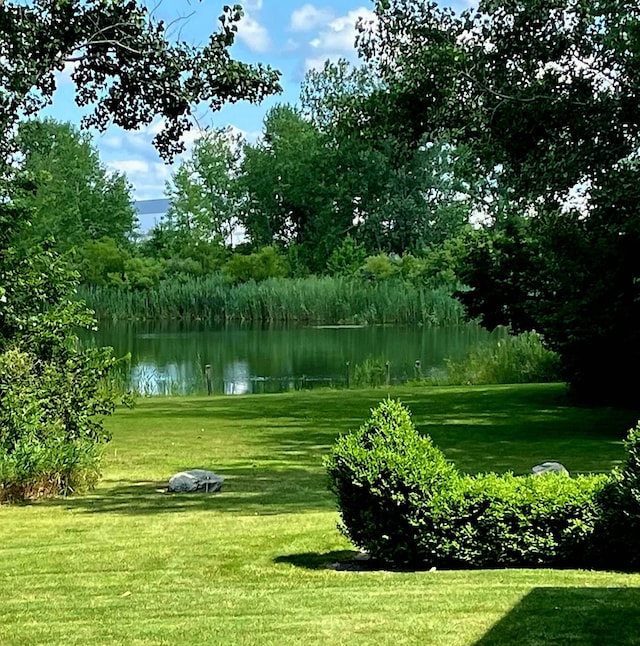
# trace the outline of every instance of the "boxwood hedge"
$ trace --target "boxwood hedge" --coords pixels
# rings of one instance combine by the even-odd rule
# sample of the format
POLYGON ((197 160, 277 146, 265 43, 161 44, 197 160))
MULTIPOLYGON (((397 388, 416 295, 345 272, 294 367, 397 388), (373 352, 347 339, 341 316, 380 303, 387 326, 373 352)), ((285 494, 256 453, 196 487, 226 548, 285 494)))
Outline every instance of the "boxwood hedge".
POLYGON ((419 435, 412 422, 409 411, 398 401, 386 400, 379 405, 359 430, 339 438, 325 462, 332 490, 337 497, 343 533, 358 547, 377 559, 396 566, 425 567, 595 567, 640 568, 636 554, 640 525, 640 430, 631 431, 627 442, 629 457, 625 468, 611 474, 571 477, 567 475, 533 476, 498 475, 493 473, 470 476, 460 474, 428 437, 419 435))

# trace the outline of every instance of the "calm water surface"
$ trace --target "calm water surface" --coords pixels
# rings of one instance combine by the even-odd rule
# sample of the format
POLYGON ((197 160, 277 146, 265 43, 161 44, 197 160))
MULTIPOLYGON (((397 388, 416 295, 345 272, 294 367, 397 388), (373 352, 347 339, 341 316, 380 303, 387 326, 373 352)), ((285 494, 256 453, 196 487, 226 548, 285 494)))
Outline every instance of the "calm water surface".
POLYGON ((348 377, 351 383, 365 361, 383 366, 388 361, 390 382, 397 383, 415 378, 419 372, 424 375, 443 370, 446 357, 457 359, 464 356, 471 346, 484 342, 494 343, 505 334, 499 331, 492 334, 474 324, 448 328, 415 327, 257 326, 219 326, 203 323, 173 323, 104 324, 87 342, 113 346, 118 356, 130 355, 131 359, 122 365, 121 377, 127 387, 146 395, 207 393, 206 368, 208 364, 212 392, 230 394, 273 392, 324 385, 345 386, 348 377))

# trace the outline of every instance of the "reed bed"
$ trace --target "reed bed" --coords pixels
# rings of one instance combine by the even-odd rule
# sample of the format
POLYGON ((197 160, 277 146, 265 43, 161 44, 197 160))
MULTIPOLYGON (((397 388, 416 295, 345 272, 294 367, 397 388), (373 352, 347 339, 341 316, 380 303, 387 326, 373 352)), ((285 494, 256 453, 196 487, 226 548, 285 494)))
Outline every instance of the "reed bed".
POLYGON ((512 336, 508 336, 494 344, 485 343, 473 347, 465 358, 460 361, 446 360, 446 378, 433 380, 437 383, 445 383, 451 385, 468 385, 557 382, 562 380, 559 355, 544 346, 542 337, 534 331, 512 336))
POLYGON ((340 277, 313 277, 301 279, 272 278, 259 283, 251 282, 235 285, 228 284, 220 275, 184 281, 176 280, 165 281, 150 290, 130 291, 108 287, 82 287, 77 295, 93 309, 100 320, 199 320, 253 322, 292 322, 346 324, 380 324, 384 323, 438 325, 456 325, 466 322, 464 309, 447 288, 432 289, 399 281, 368 282, 340 277))

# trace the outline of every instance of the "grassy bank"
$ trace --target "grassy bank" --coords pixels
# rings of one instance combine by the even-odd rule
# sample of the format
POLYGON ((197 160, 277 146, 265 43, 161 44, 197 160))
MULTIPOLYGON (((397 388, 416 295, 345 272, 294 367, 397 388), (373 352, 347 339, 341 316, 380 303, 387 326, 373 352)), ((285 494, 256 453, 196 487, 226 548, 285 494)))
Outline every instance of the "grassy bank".
MULTIPOLYGON (((367 390, 294 393, 233 398, 228 397, 142 400, 134 411, 122 410, 107 422, 115 437, 107 449, 103 481, 91 496, 48 501, 21 507, 0 507, 0 643, 9 645, 52 644, 358 644, 635 644, 640 633, 640 574, 543 570, 403 572, 334 570, 325 566, 351 559, 350 545, 338 534, 333 500, 327 490, 321 461, 337 434, 358 426, 387 391, 367 390), (214 496, 168 495, 160 491, 170 475, 187 467, 207 467, 226 477, 224 491, 214 496)), ((561 385, 524 386, 401 388, 390 391, 410 407, 416 421, 463 471, 527 471, 534 464, 551 458, 562 462, 573 472, 608 471, 623 458, 622 435, 635 422, 636 412, 570 407, 561 385)))
POLYGON ((394 323, 448 325, 456 325, 466 321, 462 305, 450 296, 450 289, 429 289, 400 281, 369 282, 337 277, 313 277, 301 279, 272 278, 259 283, 251 282, 231 286, 220 276, 211 276, 200 279, 163 281, 155 288, 129 291, 110 287, 81 288, 79 294, 102 320, 141 320, 186 319, 222 321, 358 323, 394 323))

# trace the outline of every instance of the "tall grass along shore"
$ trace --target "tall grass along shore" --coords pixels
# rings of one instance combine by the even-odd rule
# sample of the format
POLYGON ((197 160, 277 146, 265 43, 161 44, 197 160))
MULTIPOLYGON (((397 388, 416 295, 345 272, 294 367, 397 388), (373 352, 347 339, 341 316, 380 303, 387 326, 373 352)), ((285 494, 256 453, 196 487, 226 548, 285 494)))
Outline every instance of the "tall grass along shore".
POLYGON ((400 281, 369 282, 341 277, 313 277, 297 279, 271 278, 259 283, 251 282, 235 285, 228 284, 220 275, 197 279, 164 281, 156 287, 145 290, 127 290, 110 287, 82 287, 77 296, 85 301, 101 320, 134 320, 187 319, 221 321, 348 323, 376 324, 384 323, 438 325, 456 325, 466 321, 464 307, 452 297, 450 288, 429 288, 400 281))

